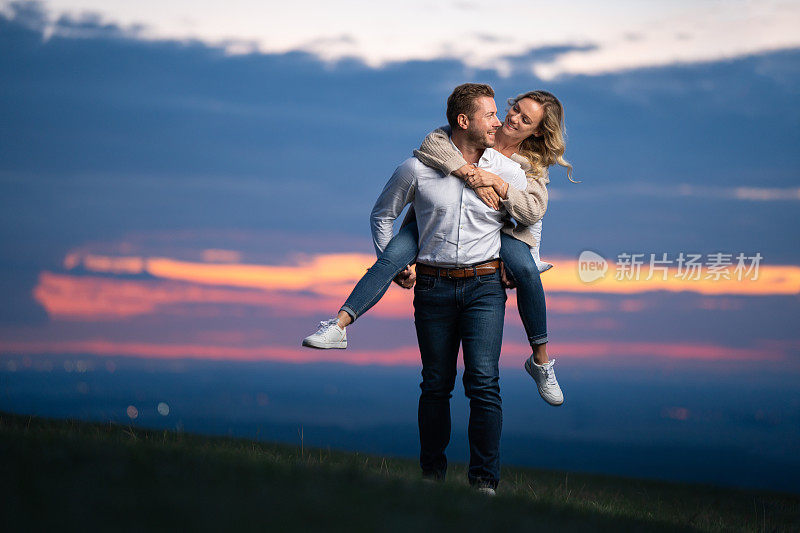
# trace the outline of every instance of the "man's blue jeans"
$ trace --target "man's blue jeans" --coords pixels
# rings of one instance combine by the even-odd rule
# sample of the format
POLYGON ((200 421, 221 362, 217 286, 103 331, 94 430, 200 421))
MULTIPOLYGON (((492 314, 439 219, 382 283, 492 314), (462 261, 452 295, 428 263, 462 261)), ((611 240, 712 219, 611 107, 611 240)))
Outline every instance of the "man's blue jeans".
POLYGON ((414 293, 415 323, 422 362, 422 378, 418 415, 421 451, 420 464, 425 475, 444 478, 447 466, 445 451, 450 439, 451 426, 450 413, 450 400, 455 381, 459 344, 463 350, 464 367, 463 382, 466 395, 470 401, 470 413, 468 431, 470 458, 468 477, 471 484, 484 481, 496 486, 500 473, 499 446, 502 423, 501 399, 499 389, 499 358, 501 349, 506 296, 499 272, 488 275, 457 279, 418 275, 414 293))
MULTIPOLYGON (((525 243, 501 232, 501 242, 500 257, 504 264, 507 272, 517 283, 517 305, 530 345, 547 343, 546 308, 545 297, 539 272, 532 258, 529 247, 525 243)), ((418 252, 418 231, 416 222, 412 222, 404 227, 394 236, 378 259, 357 284, 341 309, 348 313, 354 321, 378 302, 386 292, 394 277, 408 265, 414 262, 418 252)))

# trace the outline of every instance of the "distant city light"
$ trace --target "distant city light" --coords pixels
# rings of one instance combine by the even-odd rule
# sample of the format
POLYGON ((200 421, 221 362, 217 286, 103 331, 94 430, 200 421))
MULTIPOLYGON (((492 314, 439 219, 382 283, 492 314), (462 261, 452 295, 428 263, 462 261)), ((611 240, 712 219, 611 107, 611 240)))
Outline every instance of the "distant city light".
POLYGON ((163 402, 160 402, 157 406, 157 411, 160 415, 165 416, 169 415, 170 410, 169 405, 163 402))
POLYGON ((662 417, 671 419, 684 421, 690 417, 690 412, 687 408, 683 407, 669 407, 662 410, 662 417))
POLYGON ((126 412, 129 418, 134 419, 138 418, 138 410, 135 406, 131 405, 130 404, 127 408, 126 412))

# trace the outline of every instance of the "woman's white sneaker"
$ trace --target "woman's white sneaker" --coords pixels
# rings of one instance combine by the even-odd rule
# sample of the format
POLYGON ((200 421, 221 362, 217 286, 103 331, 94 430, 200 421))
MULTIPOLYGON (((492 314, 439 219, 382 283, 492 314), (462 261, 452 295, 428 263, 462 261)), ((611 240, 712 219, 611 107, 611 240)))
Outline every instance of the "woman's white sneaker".
POLYGON ((537 385, 538 390, 542 398, 548 403, 555 406, 563 404, 563 394, 556 378, 553 366, 555 361, 555 358, 543 365, 536 364, 532 356, 525 361, 525 369, 533 378, 537 385))
POLYGON ((334 318, 329 320, 320 322, 317 331, 303 339, 302 344, 304 346, 321 349, 343 349, 347 348, 346 328, 340 328, 338 325, 338 318, 334 318))

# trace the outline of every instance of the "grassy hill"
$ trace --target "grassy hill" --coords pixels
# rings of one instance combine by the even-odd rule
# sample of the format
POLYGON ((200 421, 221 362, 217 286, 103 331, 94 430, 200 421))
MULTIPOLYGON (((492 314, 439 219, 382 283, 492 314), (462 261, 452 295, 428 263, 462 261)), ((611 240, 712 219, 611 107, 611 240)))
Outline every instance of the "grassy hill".
POLYGON ((0 412, 0 531, 61 530, 173 531, 177 530, 240 531, 512 531, 549 529, 560 531, 663 531, 686 530, 729 531, 796 531, 800 529, 800 496, 539 470, 505 466, 497 498, 491 498, 471 491, 466 485, 464 464, 451 465, 446 484, 433 485, 420 482, 416 461, 237 439, 138 429, 120 425, 44 419, 0 412))

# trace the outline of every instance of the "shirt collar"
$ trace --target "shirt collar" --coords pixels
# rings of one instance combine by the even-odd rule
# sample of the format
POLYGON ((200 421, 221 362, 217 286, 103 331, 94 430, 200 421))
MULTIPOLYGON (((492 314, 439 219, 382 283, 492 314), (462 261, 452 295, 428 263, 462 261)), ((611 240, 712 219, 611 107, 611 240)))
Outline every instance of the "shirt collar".
MULTIPOLYGON (((491 162, 497 152, 492 148, 485 148, 483 153, 479 159, 479 162, 482 161, 487 164, 491 162)), ((453 143, 451 135, 448 139, 453 148, 459 152, 463 158, 463 154, 457 146, 453 143)))

